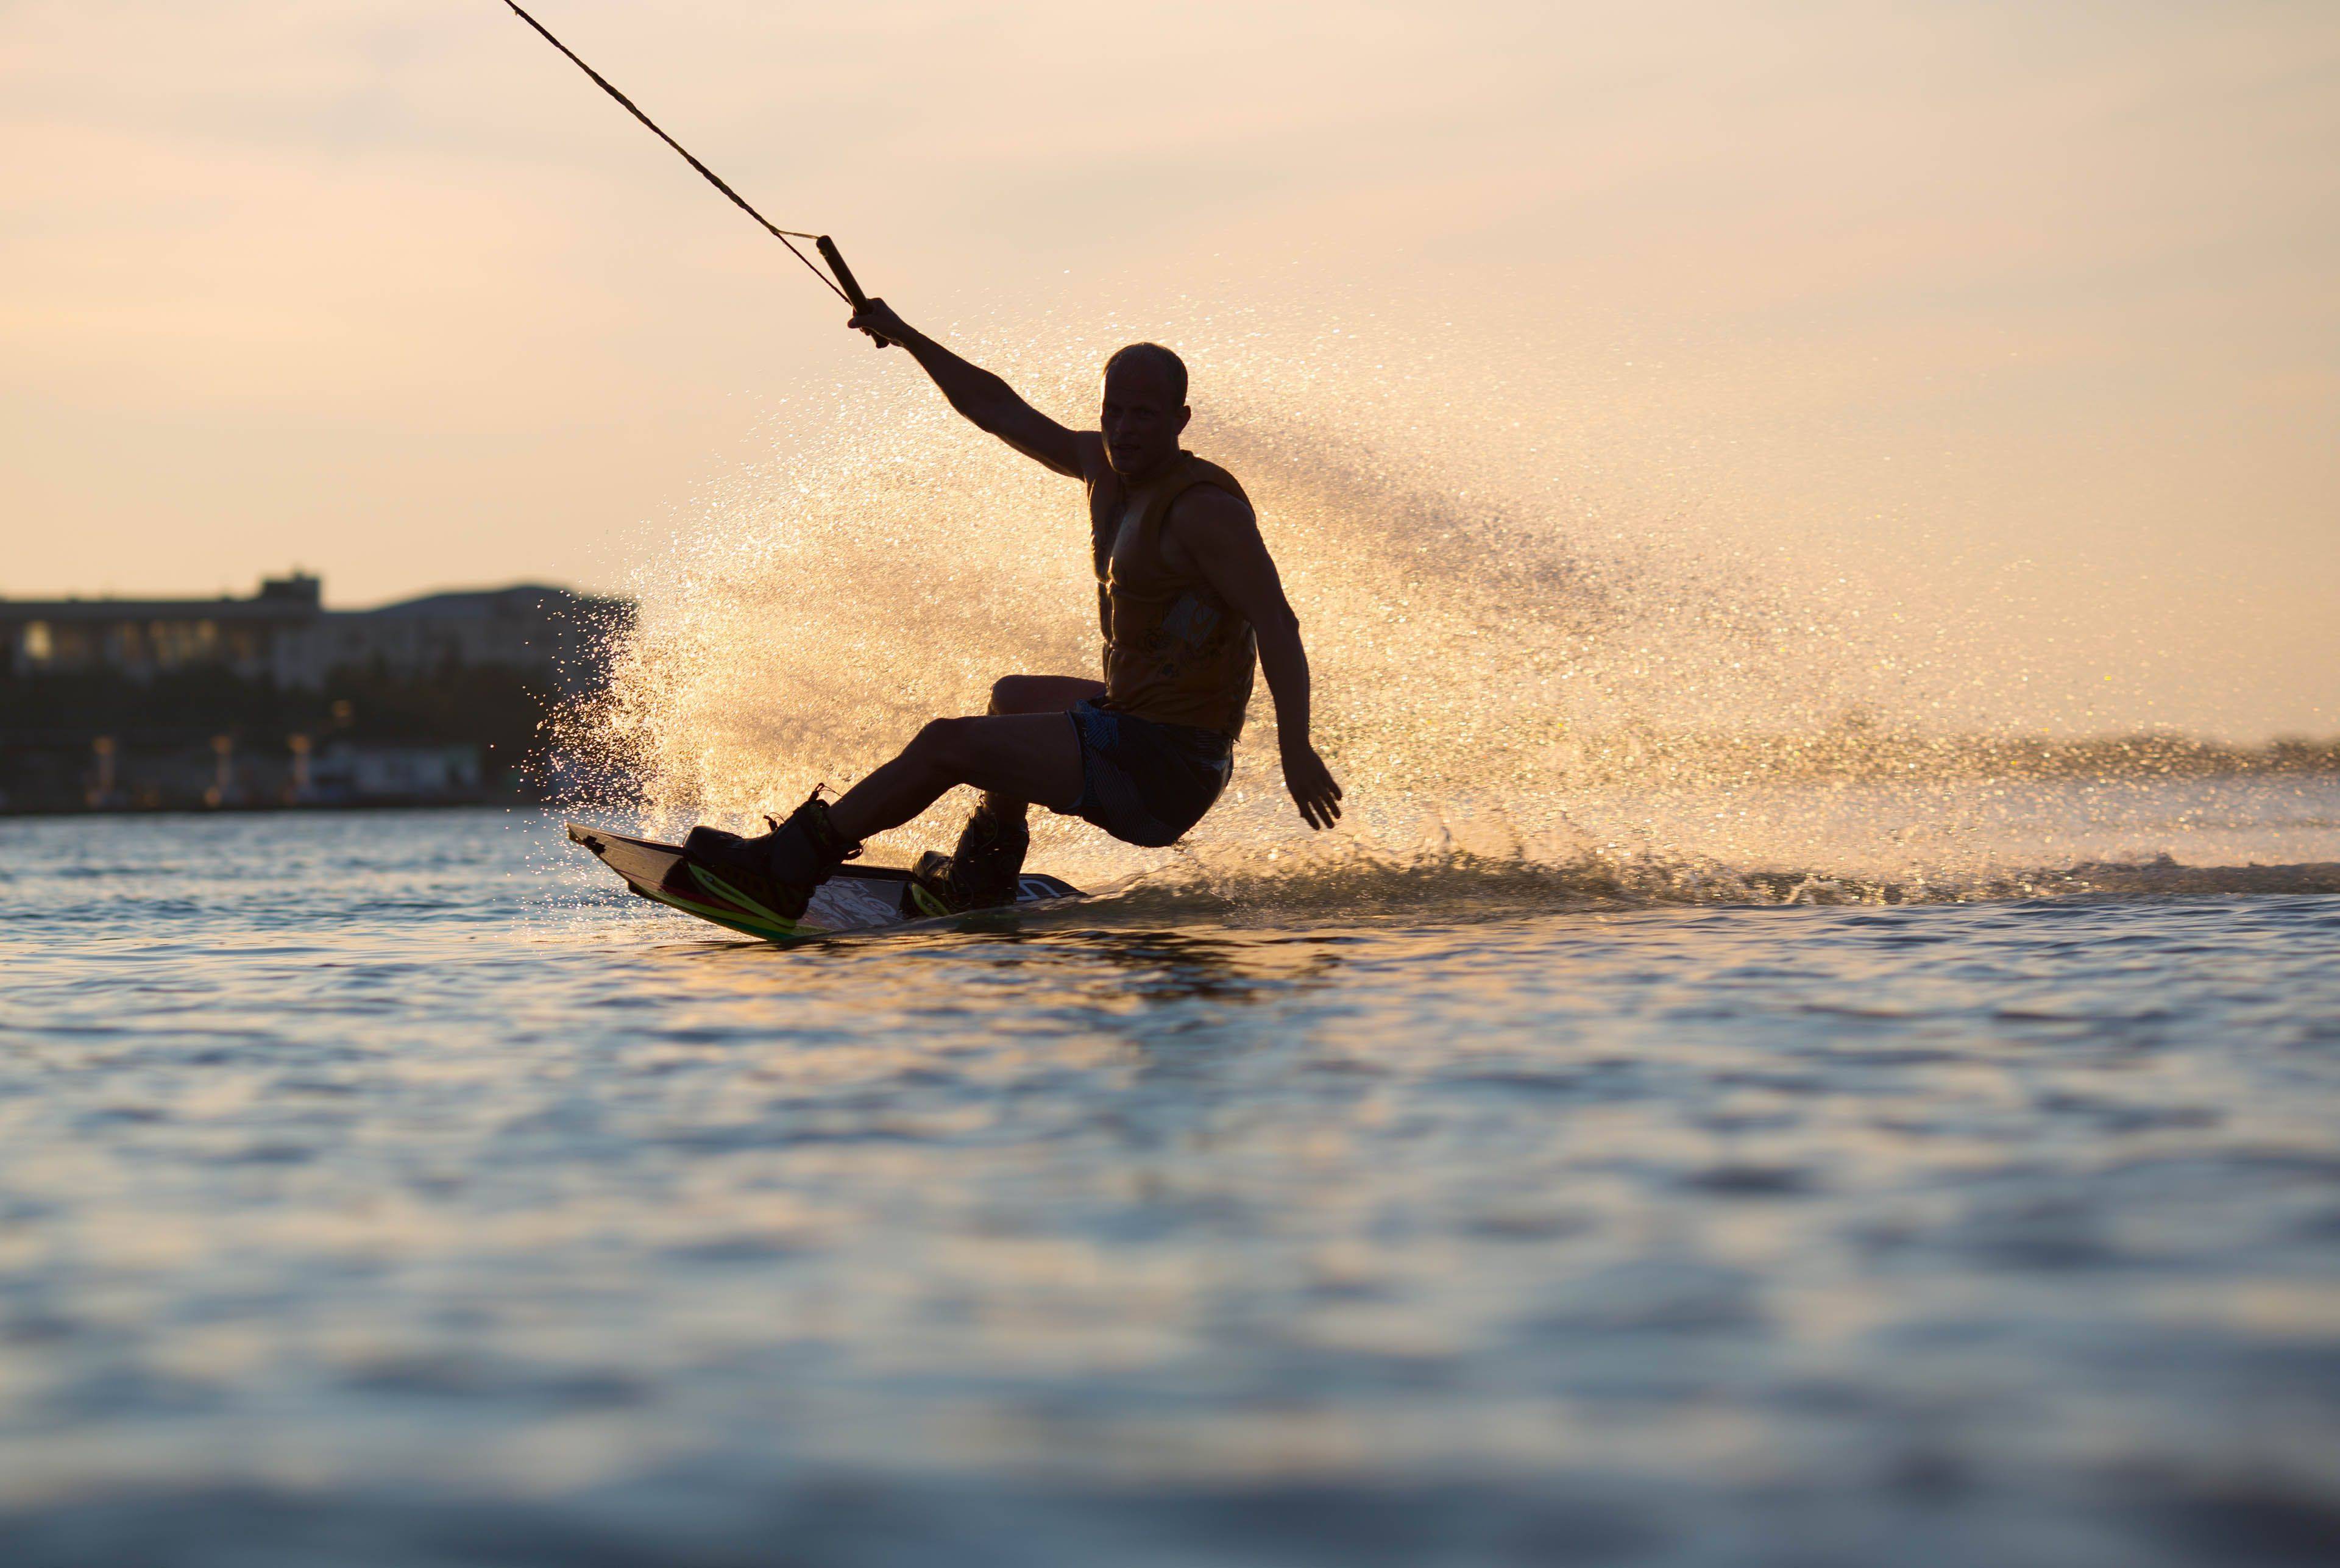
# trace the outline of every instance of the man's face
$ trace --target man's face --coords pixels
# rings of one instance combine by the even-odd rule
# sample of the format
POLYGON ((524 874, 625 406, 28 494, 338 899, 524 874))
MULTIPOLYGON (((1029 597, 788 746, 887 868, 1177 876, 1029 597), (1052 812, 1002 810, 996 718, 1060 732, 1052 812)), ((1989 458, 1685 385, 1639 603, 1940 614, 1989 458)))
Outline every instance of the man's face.
POLYGON ((1115 367, 1105 379, 1101 427, 1110 467, 1123 478, 1143 478, 1152 473, 1178 452, 1178 440, 1191 415, 1186 408, 1174 402, 1168 377, 1154 366, 1139 359, 1115 367))

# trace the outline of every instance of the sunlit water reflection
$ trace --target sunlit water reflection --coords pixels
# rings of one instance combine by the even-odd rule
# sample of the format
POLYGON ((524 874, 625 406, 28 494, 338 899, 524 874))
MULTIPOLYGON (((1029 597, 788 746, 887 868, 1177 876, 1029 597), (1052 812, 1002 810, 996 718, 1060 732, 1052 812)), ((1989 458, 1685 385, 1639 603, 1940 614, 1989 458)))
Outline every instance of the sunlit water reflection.
MULTIPOLYGON (((1479 913, 1450 876, 1432 900, 1137 893, 1056 917, 793 952, 728 942, 627 898, 533 813, 16 821, 0 837, 0 1557, 43 1562, 2176 1563, 2315 1562, 2340 1530, 2340 898, 2311 892, 2000 898, 1910 907, 1658 903, 1493 879, 1479 913)), ((2335 859, 2329 824, 2276 823, 2300 858, 2335 859)))

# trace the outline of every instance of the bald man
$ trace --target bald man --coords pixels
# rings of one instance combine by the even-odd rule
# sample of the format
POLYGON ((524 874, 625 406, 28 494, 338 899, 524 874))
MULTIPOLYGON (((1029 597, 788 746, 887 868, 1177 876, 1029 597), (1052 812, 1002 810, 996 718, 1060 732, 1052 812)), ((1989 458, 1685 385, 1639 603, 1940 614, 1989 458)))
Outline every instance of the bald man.
POLYGON ((1274 702, 1284 781, 1304 821, 1321 830, 1340 818, 1342 791, 1310 741, 1310 670, 1298 626, 1243 489, 1227 471, 1180 448, 1188 421, 1186 367, 1168 348, 1142 342, 1117 351, 1105 367, 1099 429, 1074 432, 1032 408, 1004 380, 957 357, 874 299, 848 325, 907 351, 961 415, 1032 460, 1086 487, 1103 648, 1102 681, 1072 675, 1010 674, 995 682, 985 716, 937 719, 925 726, 904 750, 830 804, 816 794, 770 833, 753 838, 695 827, 685 848, 723 880, 788 920, 800 918, 814 889, 871 836, 913 819, 955 786, 972 785, 981 796, 951 856, 927 855, 919 864, 916 896, 937 914, 1012 902, 1028 840, 1028 804, 1083 819, 1133 845, 1168 846, 1198 823, 1224 790, 1253 688, 1254 654, 1274 702))

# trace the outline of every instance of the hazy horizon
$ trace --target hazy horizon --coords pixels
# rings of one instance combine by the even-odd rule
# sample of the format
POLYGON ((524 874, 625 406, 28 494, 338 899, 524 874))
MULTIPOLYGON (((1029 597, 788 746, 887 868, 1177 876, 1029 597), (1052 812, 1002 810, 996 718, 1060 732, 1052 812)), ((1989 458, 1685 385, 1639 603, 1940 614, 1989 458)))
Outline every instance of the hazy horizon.
MULTIPOLYGON (((1354 390, 1383 363, 1440 422, 1438 439, 1511 477, 1552 463, 1599 488, 1618 527, 1698 531, 1702 551, 1857 577, 2024 675, 2009 717, 2054 724, 2096 690, 2103 729, 2161 723, 2241 739, 2340 727, 2340 15, 2319 6, 1654 5, 1626 14, 1542 5, 917 5, 638 7, 545 0, 537 14, 779 222, 835 233, 865 281, 912 320, 1014 365, 1118 331, 1222 345, 1257 327, 1244 389, 1365 442, 1413 431, 1354 390)), ((719 487, 789 457, 791 432, 916 373, 840 331, 837 302, 501 6, 64 5, 41 1, 0 11, 0 80, 13 176, 0 197, 0 386, 13 495, 0 596, 248 593, 259 576, 303 566, 344 606, 523 580, 620 591, 719 487)), ((1195 355, 1196 447, 1209 450, 1222 361, 1195 355)), ((1032 521, 1077 550, 1077 501, 1032 521)), ((1040 388, 1061 415, 1086 413, 1064 381, 1040 388)))

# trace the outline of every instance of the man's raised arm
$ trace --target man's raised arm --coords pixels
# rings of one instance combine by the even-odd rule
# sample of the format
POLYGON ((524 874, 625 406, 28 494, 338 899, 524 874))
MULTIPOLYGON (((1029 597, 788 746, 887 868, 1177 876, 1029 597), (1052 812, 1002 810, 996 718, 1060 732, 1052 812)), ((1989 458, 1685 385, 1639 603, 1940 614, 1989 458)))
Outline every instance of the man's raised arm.
POLYGON ((1024 454, 1066 477, 1085 478, 1080 436, 1032 408, 1000 376, 972 364, 907 324, 882 300, 871 300, 851 317, 848 326, 868 333, 876 341, 901 345, 924 369, 958 413, 1024 454))

